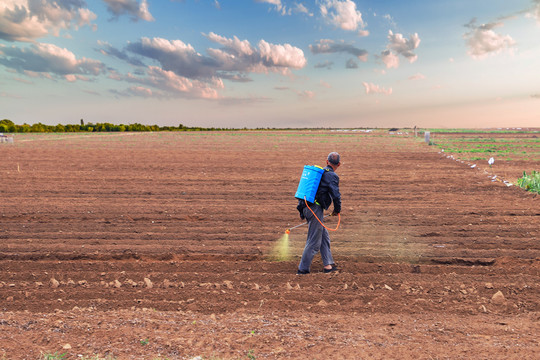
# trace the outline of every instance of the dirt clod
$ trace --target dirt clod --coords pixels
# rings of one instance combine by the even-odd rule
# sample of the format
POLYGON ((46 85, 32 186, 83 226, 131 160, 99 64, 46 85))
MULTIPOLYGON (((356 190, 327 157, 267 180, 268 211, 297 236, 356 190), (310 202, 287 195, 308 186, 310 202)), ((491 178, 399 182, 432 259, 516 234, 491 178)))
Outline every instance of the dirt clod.
POLYGON ((506 299, 502 292, 501 291, 497 291, 492 297, 491 299, 491 303, 497 305, 501 305, 505 304, 506 300, 506 299))

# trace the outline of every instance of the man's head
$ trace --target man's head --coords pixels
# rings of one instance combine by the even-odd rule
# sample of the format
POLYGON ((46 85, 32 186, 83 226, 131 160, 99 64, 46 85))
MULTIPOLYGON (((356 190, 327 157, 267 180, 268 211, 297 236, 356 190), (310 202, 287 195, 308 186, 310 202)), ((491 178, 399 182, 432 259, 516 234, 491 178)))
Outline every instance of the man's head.
POLYGON ((336 152, 332 152, 328 155, 327 160, 327 165, 331 166, 334 170, 341 165, 340 164, 340 155, 336 152))

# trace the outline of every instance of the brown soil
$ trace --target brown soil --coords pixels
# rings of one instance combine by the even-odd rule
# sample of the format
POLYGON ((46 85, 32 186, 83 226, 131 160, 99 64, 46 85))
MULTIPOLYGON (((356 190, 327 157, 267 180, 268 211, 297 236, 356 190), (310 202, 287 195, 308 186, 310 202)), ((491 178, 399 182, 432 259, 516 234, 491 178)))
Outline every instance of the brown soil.
MULTIPOLYGON (((215 133, 56 134, 16 136, 15 144, 1 144, 0 240, 0 359, 42 359, 47 354, 66 354, 64 359, 103 357, 122 359, 258 359, 273 358, 402 359, 524 359, 536 357, 540 346, 540 211, 539 196, 491 179, 480 169, 452 160, 413 136, 353 132, 223 132, 215 133), (293 196, 304 164, 323 164, 327 153, 339 150, 343 163, 339 170, 343 207, 340 229, 331 234, 334 258, 342 270, 326 275, 317 256, 310 275, 295 276, 307 230, 301 226, 290 233, 291 261, 271 261, 268 256, 286 229, 301 223, 293 196)), ((526 165, 539 169, 539 158, 526 165)))

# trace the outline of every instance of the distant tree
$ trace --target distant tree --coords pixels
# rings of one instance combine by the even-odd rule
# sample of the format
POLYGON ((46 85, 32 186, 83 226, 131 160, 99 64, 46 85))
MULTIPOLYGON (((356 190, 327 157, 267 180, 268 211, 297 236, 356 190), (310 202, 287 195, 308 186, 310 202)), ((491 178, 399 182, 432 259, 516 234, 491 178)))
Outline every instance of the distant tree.
POLYGON ((62 124, 58 124, 55 128, 55 130, 53 131, 58 132, 65 132, 66 130, 66 129, 62 124))
POLYGON ((41 123, 35 123, 37 124, 33 124, 30 128, 30 131, 33 132, 45 132, 46 130, 45 126, 41 123))
POLYGON ((84 126, 84 121, 81 117, 80 121, 80 125, 84 126))
POLYGON ((4 120, 0 120, 0 124, 6 125, 8 127, 14 125, 15 125, 12 120, 6 119, 2 119, 4 120))
POLYGON ((17 131, 21 133, 26 133, 31 131, 31 129, 30 125, 29 125, 25 123, 25 124, 22 125, 17 127, 17 131))

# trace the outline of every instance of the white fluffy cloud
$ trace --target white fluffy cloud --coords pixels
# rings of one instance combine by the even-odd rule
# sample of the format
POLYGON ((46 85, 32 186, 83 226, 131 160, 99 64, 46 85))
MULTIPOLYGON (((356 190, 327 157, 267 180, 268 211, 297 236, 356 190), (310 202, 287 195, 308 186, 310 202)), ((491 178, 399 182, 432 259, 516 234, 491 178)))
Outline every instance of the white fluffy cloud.
POLYGON ((107 10, 113 14, 113 16, 118 17, 125 14, 131 16, 132 21, 138 21, 139 19, 147 21, 154 21, 154 19, 150 12, 149 12, 147 0, 142 0, 140 3, 136 0, 103 0, 107 5, 107 10))
POLYGON ((250 56, 254 54, 255 50, 251 45, 248 40, 240 40, 235 36, 231 39, 218 35, 212 32, 205 36, 213 42, 223 45, 226 48, 239 55, 244 56, 250 56))
MULTIPOLYGON (((248 77, 248 73, 262 73, 275 72, 287 75, 291 69, 299 69, 304 67, 307 61, 302 50, 289 44, 272 44, 264 40, 260 40, 256 47, 246 40, 241 40, 236 37, 227 38, 214 33, 204 34, 210 40, 222 46, 218 49, 213 48, 207 49, 207 55, 199 54, 193 46, 180 40, 171 40, 160 38, 142 38, 139 42, 129 43, 124 50, 115 49, 108 43, 101 43, 101 52, 140 66, 145 58, 157 61, 161 67, 148 67, 146 78, 129 77, 130 81, 137 81, 142 85, 156 87, 168 92, 193 97, 211 99, 219 98, 218 91, 224 87, 223 79, 239 82, 247 82, 252 80, 248 77), (130 54, 138 54, 142 60, 135 58, 130 54), (166 85, 160 85, 160 81, 166 85)), ((115 78, 124 79, 115 75, 115 78)))
POLYGON ((378 94, 391 95, 392 93, 392 88, 386 89, 377 85, 376 84, 363 82, 364 83, 362 83, 365 88, 366 94, 378 94))
POLYGON ((357 30, 358 28, 362 29, 366 26, 363 21, 361 12, 357 10, 355 1, 349 0, 325 0, 320 6, 320 10, 323 17, 336 26, 344 30, 351 31, 357 30))
POLYGON ((504 25, 501 23, 492 23, 476 26, 474 18, 467 26, 472 30, 465 34, 464 37, 467 43, 468 49, 469 47, 468 53, 472 58, 479 59, 484 58, 490 55, 496 54, 504 51, 508 51, 512 52, 515 42, 509 35, 501 35, 496 33, 493 29, 504 25))
POLYGON ((386 50, 381 53, 381 59, 387 68, 398 68, 399 66, 399 57, 393 53, 389 50, 386 50))
POLYGON ((279 71, 276 69, 286 69, 291 68, 298 69, 302 68, 306 65, 307 61, 302 50, 289 44, 272 44, 260 39, 258 46, 259 46, 259 52, 263 65, 275 71, 279 71))
POLYGON ((190 44, 186 44, 180 40, 169 40, 161 38, 142 38, 139 42, 128 44, 127 50, 142 56, 156 60, 162 65, 163 69, 172 71, 179 75, 189 78, 210 78, 217 75, 227 76, 227 72, 254 73, 274 72, 287 73, 292 69, 298 69, 304 67, 307 61, 302 50, 289 44, 272 44, 260 39, 257 47, 252 46, 247 40, 240 40, 236 37, 228 38, 210 32, 206 37, 210 40, 224 46, 219 49, 209 48, 207 56, 198 53, 190 44))
POLYGON ((87 25, 96 26, 91 23, 98 17, 85 7, 84 1, 23 0, 3 0, 0 4, 0 39, 11 41, 32 41, 50 34, 58 36, 60 31, 65 29, 76 28, 87 25))
POLYGON ((421 41, 417 33, 410 36, 409 39, 404 38, 402 34, 396 33, 395 35, 390 29, 388 37, 389 41, 388 48, 394 51, 398 54, 401 55, 411 62, 411 63, 417 60, 417 55, 413 51, 418 48, 421 41))
POLYGON ((388 37, 389 42, 387 45, 387 49, 381 52, 380 58, 387 68, 399 68, 399 55, 403 56, 411 63, 416 61, 418 57, 414 52, 418 47, 421 41, 417 33, 410 36, 409 39, 404 38, 402 34, 396 33, 395 35, 390 29, 388 37))
POLYGON ((4 57, 0 58, 0 63, 8 68, 13 69, 20 73, 24 73, 28 75, 37 74, 50 78, 52 74, 65 77, 69 81, 73 81, 77 79, 85 80, 85 77, 73 76, 78 74, 83 75, 98 75, 106 72, 106 68, 104 64, 99 61, 85 58, 77 59, 75 54, 64 48, 61 48, 53 44, 40 43, 38 44, 33 44, 26 48, 10 47, 3 47, 2 50, 4 57))
POLYGON ((159 62, 164 70, 168 71, 172 71, 178 75, 190 78, 211 78, 215 72, 215 61, 196 52, 190 44, 186 44, 180 40, 169 40, 161 38, 153 38, 151 39, 146 37, 135 43, 131 43, 126 47, 127 51, 134 53, 147 58, 153 59, 159 62))

